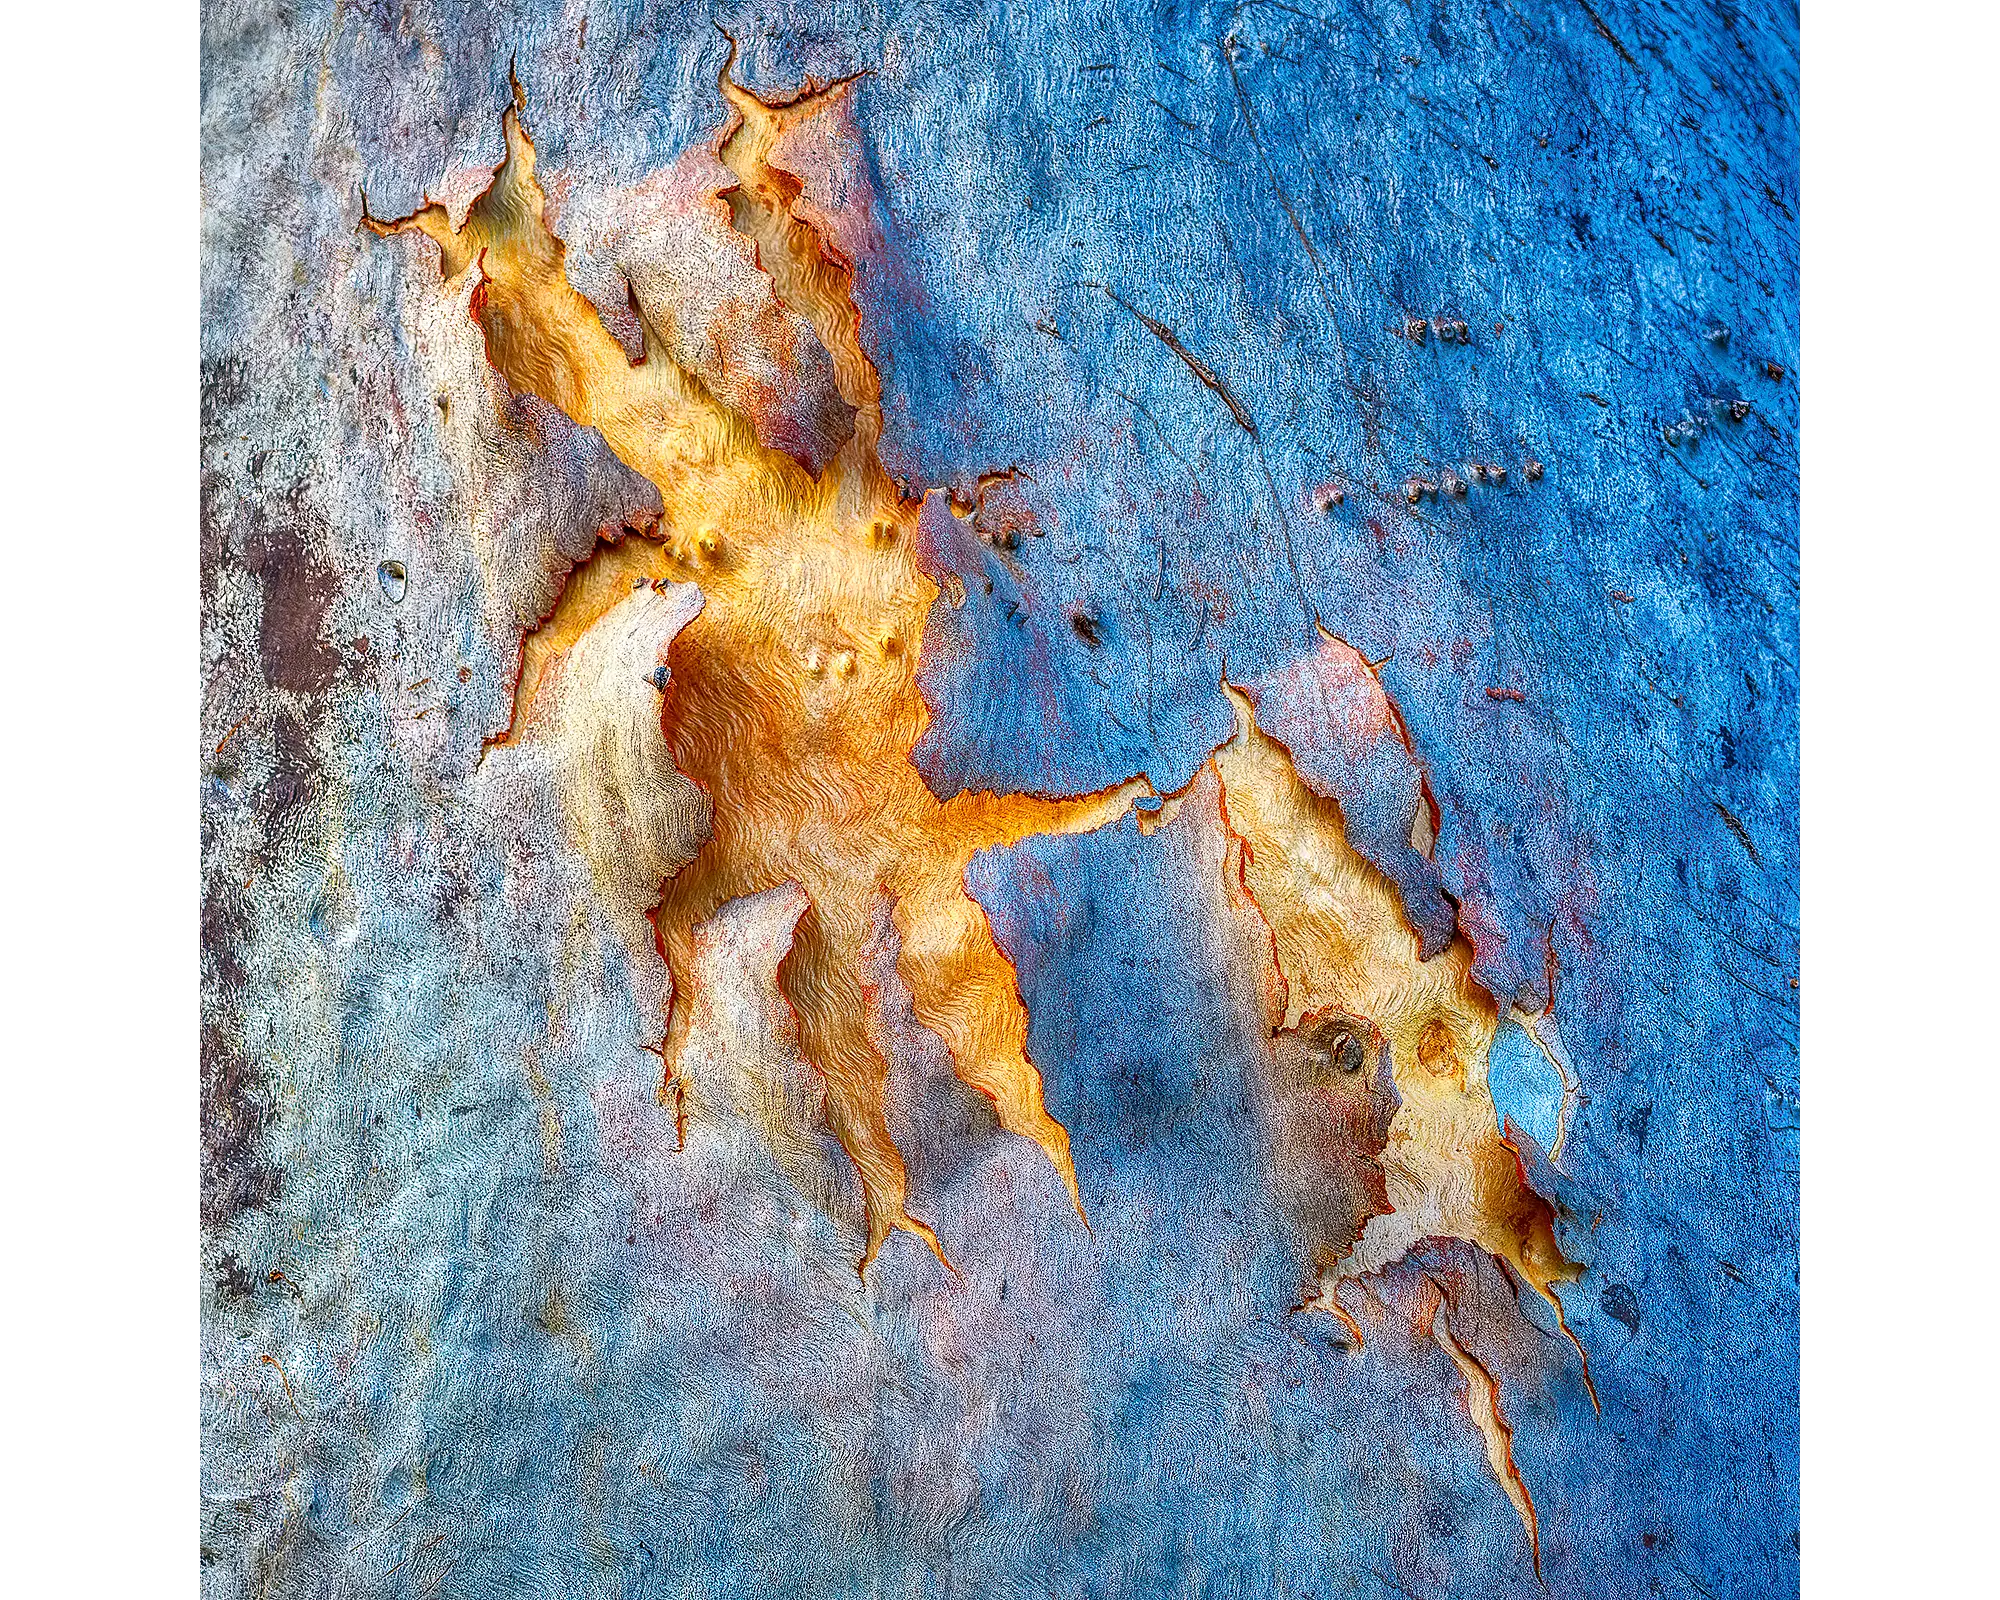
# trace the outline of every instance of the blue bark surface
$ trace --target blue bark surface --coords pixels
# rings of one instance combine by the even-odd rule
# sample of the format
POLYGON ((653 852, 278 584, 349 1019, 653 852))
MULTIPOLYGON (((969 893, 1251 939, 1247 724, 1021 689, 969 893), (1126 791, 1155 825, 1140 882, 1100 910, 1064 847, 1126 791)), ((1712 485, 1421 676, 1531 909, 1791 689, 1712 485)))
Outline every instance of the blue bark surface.
MULTIPOLYGON (((864 336, 883 374, 891 471, 932 487, 1006 470, 1041 531, 1009 551, 967 542, 964 607, 934 612, 923 670, 936 718, 916 760, 932 788, 1084 792, 1143 770, 1163 792, 1186 785, 1232 725, 1220 686, 1286 668, 1332 631, 1380 667, 1440 812, 1435 858, 1494 995, 1553 1010, 1585 1089, 1560 1165, 1535 1169, 1581 1277, 1560 1291, 1602 1409, 1542 1307, 1546 1368, 1504 1392, 1550 1594, 1767 1596, 1797 1589, 1797 25, 1788 6, 1402 0, 1140 7, 807 4, 779 13, 646 5, 237 7, 204 8, 204 648, 258 689, 206 722, 204 1583, 211 1595, 1504 1595, 1536 1589, 1528 1544, 1468 1422, 1458 1372, 1434 1343, 1345 1345, 1329 1318, 1295 1315, 1303 1255, 1271 1193, 1254 954, 1218 911, 1221 858, 1191 825, 1038 839, 978 858, 970 882, 1018 971, 1052 1112, 1072 1133, 1090 1233, 1038 1150, 1002 1136, 939 1051, 894 1066, 913 1204, 950 1247, 958 1281, 902 1235, 859 1283, 850 1238, 728 1117, 611 1147, 602 1106, 647 1073, 657 1020, 603 928, 519 899, 507 845, 466 802, 484 736, 505 720, 512 660, 456 526, 429 395, 398 376, 414 260, 359 233, 360 207, 401 216, 449 169, 495 163, 513 61, 546 182, 632 186, 715 136, 726 26, 759 93, 850 73, 883 250, 856 267, 864 336), (445 697, 418 753, 400 743, 390 678, 445 697), (376 565, 401 552, 414 592, 388 605, 376 565)), ((573 559, 650 492, 558 417, 526 454, 533 520, 573 559)), ((1538 1051, 1503 1029, 1494 1095, 1540 1149, 1553 1142, 1553 1091, 1538 1051)))

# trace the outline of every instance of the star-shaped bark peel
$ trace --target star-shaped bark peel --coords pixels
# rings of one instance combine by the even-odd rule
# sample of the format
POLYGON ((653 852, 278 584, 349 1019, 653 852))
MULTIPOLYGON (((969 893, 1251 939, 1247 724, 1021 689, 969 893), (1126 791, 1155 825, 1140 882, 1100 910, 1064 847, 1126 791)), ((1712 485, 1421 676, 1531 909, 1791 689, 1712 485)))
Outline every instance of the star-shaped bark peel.
POLYGON ((849 271, 791 211, 800 185, 765 159, 786 124, 823 106, 842 84, 769 107, 731 81, 725 65, 720 87, 738 114, 719 151, 739 183, 727 196, 737 228, 757 245, 760 265, 826 346, 855 430, 819 476, 758 440, 754 427, 673 362, 642 306, 645 355, 635 364, 563 273, 563 245, 548 230, 519 94, 503 118, 507 157, 458 230, 435 204, 397 222, 367 221, 377 233, 420 232, 438 243, 446 278, 479 272, 471 309, 501 375, 601 432, 614 453, 657 485, 665 508, 658 542, 626 540, 606 551, 614 578, 577 574, 525 653, 515 722, 530 708, 546 669, 640 580, 694 582, 705 602, 671 644, 662 726, 674 764, 705 791, 714 811, 709 842, 665 885, 653 920, 674 988, 664 1046, 663 1099, 679 1107, 695 930, 730 901, 794 881, 808 897, 777 979, 797 1015, 801 1049, 825 1079, 828 1123, 861 1172, 868 1214, 864 1268, 894 1227, 914 1232, 944 1256, 932 1231, 907 1212, 905 1167, 885 1121, 886 1066, 868 1035, 861 973, 876 894, 888 891, 917 1019, 946 1040, 962 1079, 992 1100, 1003 1128, 1040 1144, 1081 1206, 1066 1130, 1046 1112, 1015 975, 963 880, 973 854, 1038 833, 1089 830, 1122 815, 1149 786, 1140 777, 1097 795, 1066 799, 970 792, 941 803, 909 760, 930 716, 914 681, 923 624, 938 591, 912 550, 920 501, 904 498, 879 464, 880 382, 860 343, 849 271))

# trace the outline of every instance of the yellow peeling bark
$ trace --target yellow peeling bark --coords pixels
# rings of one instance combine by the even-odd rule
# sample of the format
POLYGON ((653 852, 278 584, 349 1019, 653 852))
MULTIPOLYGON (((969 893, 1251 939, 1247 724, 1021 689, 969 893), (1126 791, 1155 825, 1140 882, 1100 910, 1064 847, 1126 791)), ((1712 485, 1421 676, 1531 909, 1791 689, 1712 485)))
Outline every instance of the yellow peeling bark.
POLYGON ((1517 1468, 1512 1453, 1513 1432, 1501 1404, 1497 1381, 1487 1367, 1460 1344, 1450 1328, 1448 1309, 1441 1295, 1431 1314, 1431 1330, 1435 1340, 1453 1362, 1465 1383, 1468 1413, 1484 1444, 1490 1470, 1520 1517, 1528 1542, 1535 1575, 1540 1579, 1538 1518, 1531 1496, 1517 1468))
POLYGON ((1067 1131, 1046 1111, 1013 969, 963 882, 973 852, 1034 834, 1091 829, 1118 816, 1149 787, 1142 778, 1081 800, 979 794, 940 804, 909 760, 930 716, 914 680, 924 621, 937 592, 910 549, 920 501, 904 499, 879 464, 880 382, 861 346, 849 270, 792 211, 800 184, 767 161, 784 126, 821 108, 844 84, 772 108, 728 79, 721 86, 738 116, 719 153, 738 184, 725 198, 777 290, 819 335, 855 419, 853 433, 819 476, 758 440, 752 425, 671 361, 644 306, 645 353, 635 364, 563 273, 563 244, 549 233, 519 97, 504 117, 507 157, 458 230, 437 204, 399 221, 368 220, 377 233, 419 232, 437 243, 446 279, 479 273, 471 305, 493 364, 506 380, 600 431, 617 456, 658 486, 665 511, 656 540, 623 539, 574 573, 552 615, 526 643, 514 726, 528 728, 538 687, 565 653, 639 582, 665 580, 698 584, 705 603, 670 645, 662 724, 671 761, 709 796, 713 832, 696 857, 664 884, 654 922, 672 982, 661 1098, 678 1106, 697 929, 729 901, 791 882, 808 896, 778 982, 798 1017, 801 1047, 825 1080, 828 1122, 861 1173, 868 1211, 864 1269, 894 1227, 939 1242, 908 1210, 904 1163, 885 1120, 886 1067, 867 1035, 861 962, 875 894, 890 892, 916 1015, 951 1047, 961 1078, 994 1102, 1002 1128, 1036 1141, 1078 1198, 1067 1131))
POLYGON ((1500 1016, 1494 1000, 1471 976, 1473 950, 1463 937, 1426 962, 1393 883, 1347 843, 1341 809, 1302 782, 1285 747, 1259 729, 1249 697, 1226 685, 1238 730, 1212 759, 1223 784, 1226 825, 1240 842, 1242 882, 1271 931, 1284 1028, 1336 1010, 1372 1025, 1378 1047, 1388 1049, 1399 1104, 1381 1157, 1391 1211, 1369 1218, 1358 1241, 1322 1286, 1321 1300, 1330 1304, 1333 1282, 1379 1270, 1428 1236, 1466 1239, 1506 1262, 1562 1313, 1552 1287, 1579 1275, 1553 1238, 1553 1208, 1527 1185, 1517 1153, 1502 1137, 1487 1082, 1487 1058, 1500 1016))

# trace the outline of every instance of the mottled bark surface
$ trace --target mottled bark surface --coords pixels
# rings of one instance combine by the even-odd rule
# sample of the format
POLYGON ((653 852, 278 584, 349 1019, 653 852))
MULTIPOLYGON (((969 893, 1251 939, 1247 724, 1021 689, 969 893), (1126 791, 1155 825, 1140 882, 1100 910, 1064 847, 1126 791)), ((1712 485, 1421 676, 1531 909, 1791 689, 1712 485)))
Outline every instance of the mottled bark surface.
POLYGON ((1797 1587, 1797 28, 1785 7, 1358 3, 1114 8, 207 5, 203 78, 204 1592, 231 1595, 1506 1594, 1767 1596, 1797 1587))

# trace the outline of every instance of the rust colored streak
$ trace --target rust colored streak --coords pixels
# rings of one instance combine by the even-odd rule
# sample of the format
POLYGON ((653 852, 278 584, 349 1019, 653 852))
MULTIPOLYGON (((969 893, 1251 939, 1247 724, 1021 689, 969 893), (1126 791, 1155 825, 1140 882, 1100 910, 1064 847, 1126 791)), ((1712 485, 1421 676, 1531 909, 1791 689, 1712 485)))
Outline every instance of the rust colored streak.
POLYGON ((234 736, 255 713, 255 707, 253 710, 245 713, 235 721, 225 733, 215 747, 213 754, 218 757, 234 736))
POLYGON ((260 1354, 260 1361, 273 1367, 279 1376, 288 1400, 301 1423, 305 1420, 287 1376, 277 1358, 267 1353, 260 1354))

